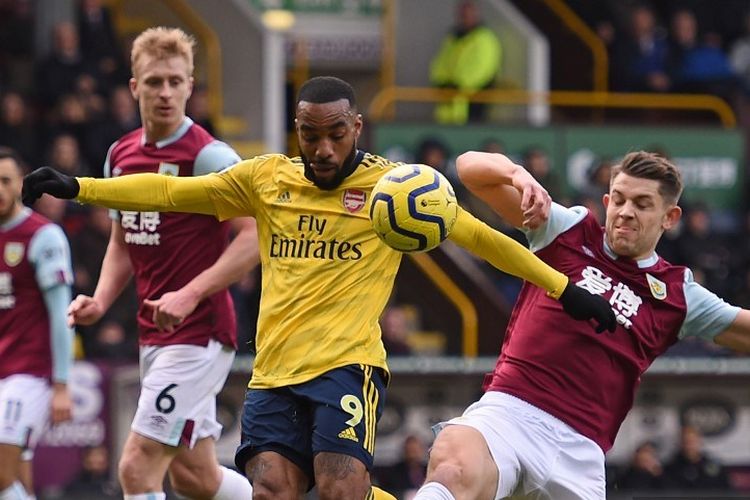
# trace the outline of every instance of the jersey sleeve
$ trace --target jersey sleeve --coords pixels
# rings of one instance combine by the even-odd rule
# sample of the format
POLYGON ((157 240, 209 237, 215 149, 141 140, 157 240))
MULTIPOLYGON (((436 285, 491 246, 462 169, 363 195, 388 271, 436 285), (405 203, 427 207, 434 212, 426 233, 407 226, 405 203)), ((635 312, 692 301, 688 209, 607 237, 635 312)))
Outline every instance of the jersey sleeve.
POLYGON ((688 268, 685 273, 684 291, 687 310, 686 317, 679 334, 680 339, 691 336, 710 340, 728 328, 736 318, 741 308, 729 304, 715 294, 694 281, 692 273, 688 268))
POLYGON ((195 176, 204 175, 211 173, 221 172, 222 170, 241 161, 239 156, 230 146, 223 142, 218 140, 214 140, 203 147, 196 156, 194 163, 193 172, 195 176))
POLYGON ((54 224, 49 224, 38 230, 31 240, 29 246, 29 258, 35 269, 36 278, 40 289, 45 290, 61 284, 71 285, 73 281, 69 244, 61 228, 54 224))
POLYGON ((568 208, 553 202, 550 211, 549 219, 539 227, 533 230, 523 228, 519 228, 526 235, 531 251, 536 252, 544 248, 554 241, 558 236, 583 220, 587 214, 587 209, 582 206, 577 206, 568 208))

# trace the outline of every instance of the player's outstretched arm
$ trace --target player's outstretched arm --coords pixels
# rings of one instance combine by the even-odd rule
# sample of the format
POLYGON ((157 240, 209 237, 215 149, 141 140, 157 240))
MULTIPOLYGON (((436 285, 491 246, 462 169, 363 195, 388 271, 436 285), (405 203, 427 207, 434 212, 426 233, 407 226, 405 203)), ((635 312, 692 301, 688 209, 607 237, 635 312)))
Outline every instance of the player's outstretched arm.
POLYGON ((530 282, 546 290, 551 297, 559 300, 565 311, 575 319, 583 320, 594 319, 597 323, 597 333, 605 330, 614 331, 616 324, 616 318, 608 302, 600 296, 592 294, 570 282, 566 276, 548 265, 521 244, 488 226, 464 210, 459 209, 458 217, 449 236, 451 240, 489 262, 498 269, 530 282))
POLYGON ((456 168, 462 183, 475 195, 481 199, 506 220, 516 227, 525 227, 529 229, 536 229, 548 219, 552 200, 545 188, 538 183, 525 168, 514 163, 505 155, 470 151, 459 156, 456 161, 456 168))
POLYGON ((106 179, 80 178, 68 176, 48 167, 42 167, 25 176, 23 188, 23 202, 29 206, 45 193, 64 199, 75 199, 82 203, 95 204, 121 210, 177 212, 188 212, 215 215, 216 210, 208 194, 213 176, 179 177, 148 173, 106 179))
POLYGON ((246 273, 259 263, 259 252, 257 232, 255 218, 241 217, 230 220, 236 236, 213 265, 206 269, 179 290, 167 293, 155 300, 145 300, 144 304, 152 308, 152 317, 154 322, 160 329, 170 331, 192 313, 202 300, 236 282, 246 273))
POLYGON ((750 310, 742 309, 738 313, 736 318, 728 328, 714 338, 715 343, 739 352, 750 353, 750 310))

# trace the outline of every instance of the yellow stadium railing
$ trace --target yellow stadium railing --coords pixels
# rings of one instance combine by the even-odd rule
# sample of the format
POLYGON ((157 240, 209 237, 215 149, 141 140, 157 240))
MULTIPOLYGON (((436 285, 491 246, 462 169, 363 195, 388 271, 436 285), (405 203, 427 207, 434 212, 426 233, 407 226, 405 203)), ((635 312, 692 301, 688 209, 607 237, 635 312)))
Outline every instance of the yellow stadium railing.
POLYGON ((471 300, 429 255, 424 253, 407 254, 428 279, 432 281, 443 294, 456 308, 460 314, 462 325, 462 349, 464 357, 476 357, 478 353, 478 316, 476 308, 471 300))
POLYGON ((561 0, 543 0, 546 4, 577 37, 590 49, 593 59, 593 90, 599 92, 603 92, 608 90, 608 71, 609 65, 607 49, 602 41, 596 33, 592 31, 580 17, 561 0))
MULTIPOLYGON (((724 100, 716 96, 704 94, 669 94, 568 91, 533 92, 522 90, 491 89, 479 91, 466 96, 471 102, 512 105, 539 104, 545 102, 552 106, 602 108, 663 109, 712 112, 717 116, 725 128, 735 128, 737 121, 734 111, 724 100)), ((440 89, 429 87, 417 87, 391 86, 381 89, 373 98, 369 106, 369 118, 378 121, 387 120, 388 108, 398 102, 412 102, 435 103, 447 101, 458 95, 458 91, 450 89, 440 89)))

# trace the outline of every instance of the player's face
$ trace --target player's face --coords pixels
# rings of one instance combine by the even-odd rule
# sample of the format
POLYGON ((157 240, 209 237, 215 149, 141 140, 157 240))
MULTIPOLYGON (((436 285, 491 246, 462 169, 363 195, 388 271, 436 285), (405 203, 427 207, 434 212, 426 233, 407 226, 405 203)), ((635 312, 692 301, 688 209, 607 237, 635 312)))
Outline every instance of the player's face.
POLYGON ((164 58, 158 58, 143 53, 134 68, 134 76, 130 81, 131 92, 138 101, 142 120, 149 140, 157 140, 165 137, 174 132, 181 124, 185 116, 186 103, 192 92, 193 80, 188 71, 188 63, 183 57, 179 56, 164 58))
POLYGON ((295 121, 301 155, 305 166, 306 175, 321 189, 335 189, 344 179, 344 169, 356 156, 356 143, 361 131, 362 123, 361 117, 350 106, 346 98, 328 103, 313 103, 302 101, 298 104, 295 121))
POLYGON ((682 210, 673 204, 667 203, 659 192, 659 183, 655 180, 639 178, 621 173, 612 181, 609 194, 604 195, 604 204, 606 208, 606 231, 609 245, 616 254, 635 259, 642 259, 652 255, 663 232, 677 224, 682 210))
POLYGON ((14 160, 9 158, 0 159, 0 221, 4 222, 14 215, 19 207, 22 185, 22 176, 18 166, 14 160))

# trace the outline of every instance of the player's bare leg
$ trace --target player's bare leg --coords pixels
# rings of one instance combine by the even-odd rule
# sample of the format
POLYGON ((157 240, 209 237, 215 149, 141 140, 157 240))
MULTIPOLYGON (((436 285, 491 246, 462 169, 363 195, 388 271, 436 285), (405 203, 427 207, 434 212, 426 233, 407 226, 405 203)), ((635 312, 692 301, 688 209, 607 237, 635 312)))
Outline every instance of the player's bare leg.
POLYGON ((26 493, 19 481, 20 458, 22 450, 19 446, 6 444, 0 444, 0 499, 5 499, 20 500, 25 498, 26 493))
POLYGON ((307 490, 309 480, 305 473, 295 464, 278 453, 268 451, 259 453, 248 461, 245 466, 245 473, 252 483, 253 487, 253 500, 299 500, 307 490))
POLYGON ((118 471, 119 479, 125 495, 137 495, 149 493, 158 493, 163 491, 163 481, 170 463, 178 452, 178 448, 168 446, 131 431, 126 441, 119 464, 118 471))
POLYGON ((219 465, 216 455, 214 438, 204 438, 197 441, 193 448, 181 447, 177 455, 170 465, 168 470, 171 484, 177 494, 196 500, 201 499, 232 500, 250 500, 252 496, 252 488, 248 480, 236 472, 219 465))
POLYGON ((315 477, 319 498, 323 500, 336 500, 344 498, 359 499, 364 499, 370 490, 371 483, 369 473, 363 463, 354 457, 343 454, 327 452, 320 452, 315 456, 314 463, 315 477))
POLYGON ((418 492, 413 500, 492 500, 497 490, 499 472, 481 433, 472 427, 457 425, 449 425, 440 431, 431 450, 425 485, 418 492))
POLYGON ((29 496, 32 497, 34 496, 33 478, 32 469, 32 463, 31 459, 24 459, 24 454, 22 454, 21 459, 19 470, 19 480, 22 485, 29 496))

